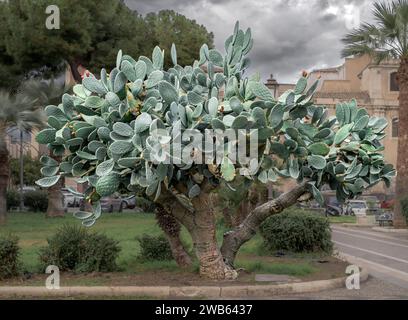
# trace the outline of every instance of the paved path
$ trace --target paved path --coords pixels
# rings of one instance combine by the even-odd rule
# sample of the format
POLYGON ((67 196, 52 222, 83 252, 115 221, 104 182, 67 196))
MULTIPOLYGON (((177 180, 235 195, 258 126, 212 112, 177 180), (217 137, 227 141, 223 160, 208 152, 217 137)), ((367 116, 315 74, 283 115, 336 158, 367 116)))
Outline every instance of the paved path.
POLYGON ((384 233, 373 230, 369 228, 347 228, 336 225, 332 225, 332 239, 339 253, 343 255, 353 262, 367 268, 371 275, 385 282, 396 285, 405 290, 408 296, 408 235, 384 233))

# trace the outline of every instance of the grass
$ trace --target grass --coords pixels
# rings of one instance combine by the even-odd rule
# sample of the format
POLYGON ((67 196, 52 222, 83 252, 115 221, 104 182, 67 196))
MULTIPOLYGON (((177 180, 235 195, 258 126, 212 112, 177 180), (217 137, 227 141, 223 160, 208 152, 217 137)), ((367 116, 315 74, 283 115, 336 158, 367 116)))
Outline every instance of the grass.
MULTIPOLYGON (((144 233, 156 236, 162 232, 157 225, 153 214, 145 213, 125 213, 104 214, 92 228, 93 231, 101 232, 118 241, 122 249, 117 262, 123 274, 140 274, 146 272, 163 271, 176 273, 180 271, 175 261, 141 261, 138 257, 140 250, 139 244, 136 238, 144 233)), ((24 266, 24 270, 34 273, 40 272, 38 257, 38 252, 40 248, 47 245, 47 238, 52 236, 63 224, 76 224, 80 222, 69 214, 62 218, 47 218, 41 213, 13 213, 9 214, 6 226, 0 226, 0 234, 11 233, 18 236, 21 249, 21 260, 24 266)), ((242 247, 237 259, 237 267, 253 272, 281 274, 296 276, 302 276, 315 273, 319 271, 314 267, 312 260, 309 256, 297 257, 289 261, 272 261, 270 256, 262 246, 262 238, 258 234, 242 247)), ((181 237, 191 251, 192 243, 187 232, 183 229, 181 237)), ((83 285, 97 285, 100 279, 84 279, 83 285)), ((221 242, 224 230, 220 227, 217 231, 217 238, 221 242)), ((196 261, 190 272, 198 272, 198 265, 196 261)))
POLYGON ((330 223, 356 223, 356 217, 354 216, 348 216, 342 215, 344 216, 331 216, 328 218, 330 223))

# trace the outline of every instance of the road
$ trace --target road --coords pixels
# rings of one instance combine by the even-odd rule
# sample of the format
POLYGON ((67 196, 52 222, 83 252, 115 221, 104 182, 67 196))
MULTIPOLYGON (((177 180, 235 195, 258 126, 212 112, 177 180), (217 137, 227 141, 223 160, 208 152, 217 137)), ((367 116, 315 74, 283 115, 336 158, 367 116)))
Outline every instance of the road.
POLYGON ((347 228, 336 225, 332 225, 332 239, 337 250, 350 261, 364 267, 368 270, 369 274, 383 281, 400 287, 406 289, 408 294, 408 235, 404 234, 393 234, 374 231, 368 228, 347 228))

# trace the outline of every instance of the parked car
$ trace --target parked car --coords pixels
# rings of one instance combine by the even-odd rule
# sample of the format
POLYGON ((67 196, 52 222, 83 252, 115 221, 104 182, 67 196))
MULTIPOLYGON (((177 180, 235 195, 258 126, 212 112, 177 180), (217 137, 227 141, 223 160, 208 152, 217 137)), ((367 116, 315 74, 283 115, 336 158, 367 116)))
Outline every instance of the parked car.
POLYGON ((369 208, 366 201, 362 200, 349 200, 345 205, 345 207, 344 212, 349 215, 362 216, 366 216, 369 208))
POLYGON ((134 209, 136 206, 136 198, 133 194, 132 196, 122 198, 122 209, 134 209))
POLYGON ((68 192, 61 191, 63 195, 64 208, 70 207, 74 207, 75 205, 75 197, 72 193, 68 192))
POLYGON ((123 210, 123 203, 121 197, 111 196, 109 197, 105 197, 100 200, 101 204, 102 212, 110 212, 108 213, 117 212, 122 212, 123 210))
POLYGON ((343 214, 343 211, 341 207, 334 205, 327 205, 326 209, 325 210, 325 216, 339 216, 343 214))
POLYGON ((82 196, 76 195, 70 192, 69 189, 65 188, 61 188, 61 192, 63 193, 64 199, 64 206, 67 207, 79 207, 83 198, 82 196))
POLYGON ((367 214, 370 215, 380 215, 384 212, 383 211, 381 208, 381 203, 377 196, 362 196, 357 200, 362 200, 366 201, 368 207, 367 214))

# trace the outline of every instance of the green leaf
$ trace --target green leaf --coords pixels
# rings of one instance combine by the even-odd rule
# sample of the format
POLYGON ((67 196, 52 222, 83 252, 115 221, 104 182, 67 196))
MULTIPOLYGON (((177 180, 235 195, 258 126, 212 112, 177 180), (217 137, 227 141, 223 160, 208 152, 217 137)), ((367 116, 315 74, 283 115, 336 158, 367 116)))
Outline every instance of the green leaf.
POLYGON ((132 143, 131 142, 118 140, 118 141, 113 142, 110 146, 109 149, 113 154, 121 155, 126 153, 130 151, 133 147, 132 143))
POLYGON ((96 192, 102 197, 108 196, 112 194, 118 190, 120 182, 120 178, 118 174, 112 173, 111 174, 104 176, 101 177, 96 184, 96 192))
POLYGON ((164 59, 162 50, 157 46, 156 46, 153 51, 152 55, 152 59, 153 65, 156 69, 162 69, 163 67, 163 65, 164 59))
POLYGON ((189 189, 188 196, 191 199, 197 196, 201 193, 201 187, 200 189, 199 185, 195 184, 189 189))
POLYGON ((307 78, 303 77, 299 79, 296 85, 294 90, 294 94, 298 95, 299 94, 304 93, 302 92, 306 89, 307 83, 307 78))
POLYGON ((77 151, 76 154, 81 158, 87 160, 96 160, 96 156, 92 154, 82 151, 77 151))
POLYGON ((209 113, 212 117, 216 117, 218 112, 218 99, 215 97, 213 97, 209 99, 208 103, 208 107, 209 113))
POLYGON ((238 115, 234 120, 231 125, 231 128, 236 129, 245 129, 248 123, 248 118, 242 115, 238 115))
POLYGON ((173 102, 174 102, 178 103, 179 97, 178 93, 174 86, 168 82, 166 81, 160 81, 158 85, 158 89, 162 98, 167 105, 169 105, 173 102))
POLYGON ((78 212, 74 212, 73 215, 76 218, 81 220, 85 220, 88 219, 93 216, 93 212, 88 212, 80 211, 76 211, 78 212))
POLYGON ((326 144, 322 142, 316 142, 318 143, 314 143, 309 146, 308 145, 308 149, 313 155, 317 155, 326 156, 330 151, 330 147, 326 144))
POLYGON ((211 125, 213 129, 219 129, 224 131, 226 129, 224 123, 220 120, 217 118, 215 118, 211 120, 211 125))
POLYGON ((312 155, 307 157, 307 160, 310 166, 314 167, 316 169, 321 170, 325 168, 327 163, 325 158, 323 156, 317 155, 312 155))
POLYGON ((173 43, 171 47, 171 58, 174 66, 177 65, 177 53, 175 44, 173 43))
POLYGON ((220 52, 215 49, 210 49, 208 53, 209 59, 214 65, 221 67, 223 67, 223 57, 220 52))
POLYGON ((128 137, 132 137, 134 133, 134 131, 131 126, 130 127, 127 123, 119 122, 115 122, 113 126, 113 131, 122 136, 128 137))
POLYGON ((274 100, 272 95, 270 91, 263 83, 257 82, 251 82, 250 89, 253 93, 256 96, 264 100, 271 101, 273 101, 274 100))
POLYGON ((107 89, 105 87, 100 81, 93 77, 87 77, 82 80, 82 84, 85 88, 91 92, 103 95, 107 93, 107 89))
POLYGON ((269 122, 271 127, 274 128, 278 127, 282 121, 285 108, 285 105, 281 104, 276 104, 272 109, 269 116, 269 122))
POLYGON ((54 176, 58 173, 59 169, 59 167, 57 166, 53 167, 48 166, 40 168, 40 171, 42 175, 47 177, 54 176))
POLYGON ((147 113, 142 112, 136 119, 135 122, 135 132, 138 133, 145 132, 143 131, 148 130, 152 121, 152 120, 151 116, 147 113))
POLYGON ((236 174, 235 169, 235 167, 231 160, 227 157, 224 157, 224 158, 221 165, 221 174, 225 181, 229 182, 234 180, 236 174))
POLYGON ((156 70, 151 73, 146 81, 146 88, 149 89, 159 84, 159 83, 163 78, 163 72, 159 70, 156 70))
POLYGON ((311 186, 313 198, 322 206, 324 206, 324 199, 319 189, 313 184, 309 183, 310 188, 311 186))
POLYGON ((335 135, 334 140, 334 144, 337 145, 341 144, 345 139, 349 136, 351 128, 352 128, 353 124, 347 124, 339 129, 335 135))
POLYGON ((39 132, 36 136, 36 141, 41 144, 46 144, 51 143, 55 141, 56 131, 54 128, 46 128, 39 132))
POLYGON ((354 125, 353 127, 353 131, 359 131, 367 127, 367 126, 369 122, 369 116, 367 115, 363 115, 365 116, 360 117, 354 125))
POLYGON ((41 155, 40 162, 45 166, 52 166, 50 167, 58 166, 58 162, 54 159, 44 155, 42 157, 41 155))
POLYGON ((341 126, 345 121, 345 111, 343 105, 340 103, 336 105, 336 109, 335 111, 337 120, 341 126))
POLYGON ((332 131, 330 128, 325 128, 321 130, 312 138, 315 140, 321 140, 325 139, 331 135, 332 131))
POLYGON ((57 176, 45 177, 40 179, 35 182, 35 183, 41 187, 47 188, 52 186, 56 184, 59 180, 61 176, 59 175, 55 175, 57 176))
POLYGON ((141 60, 139 60, 135 65, 134 67, 135 69, 137 79, 144 80, 144 79, 146 75, 147 70, 147 66, 145 62, 141 60))
POLYGON ((137 80, 137 78, 135 70, 133 66, 129 61, 125 60, 123 62, 122 60, 121 69, 122 71, 125 75, 128 80, 133 82, 137 80))
POLYGON ((96 174, 99 176, 104 176, 110 174, 114 167, 114 161, 113 159, 109 159, 99 164, 96 169, 96 174))
POLYGON ((272 153, 277 155, 278 156, 283 159, 287 159, 289 155, 289 153, 286 147, 282 144, 278 142, 271 142, 271 147, 270 145, 271 151, 272 153))

